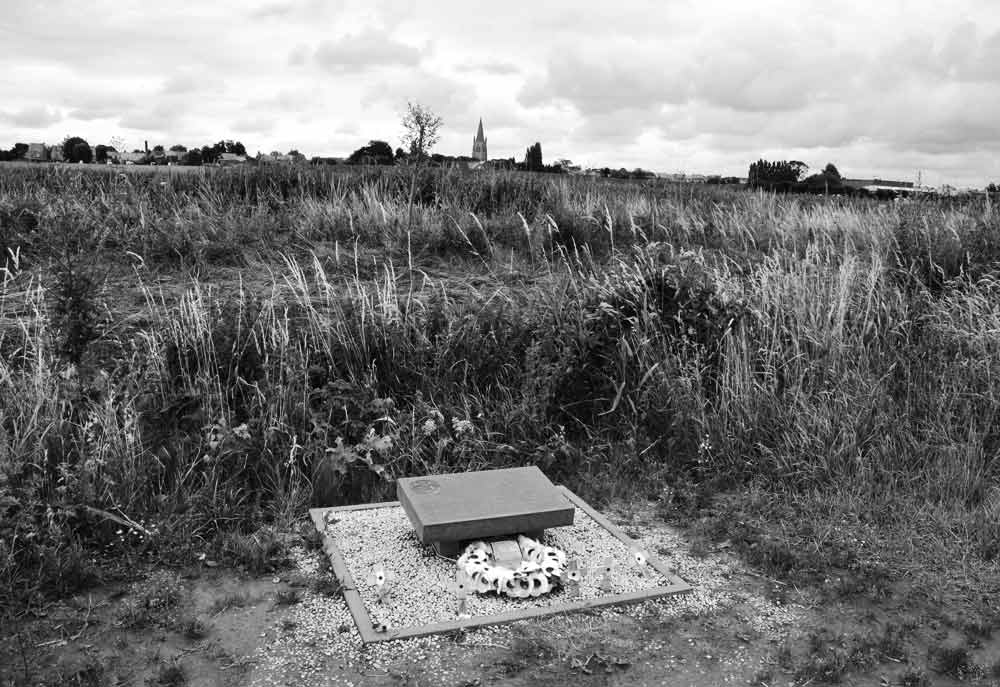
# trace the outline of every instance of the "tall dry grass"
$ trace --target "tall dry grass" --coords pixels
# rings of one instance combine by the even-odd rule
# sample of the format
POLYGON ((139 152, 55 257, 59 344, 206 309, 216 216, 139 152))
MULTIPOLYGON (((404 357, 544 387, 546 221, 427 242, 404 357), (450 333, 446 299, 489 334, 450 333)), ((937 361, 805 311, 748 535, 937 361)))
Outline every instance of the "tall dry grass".
POLYGON ((655 497, 680 479, 721 489, 754 483, 792 495, 831 493, 878 522, 929 512, 968 554, 995 561, 1000 513, 1000 466, 997 451, 997 219, 976 202, 881 203, 847 199, 794 198, 731 190, 518 175, 427 172, 419 181, 415 229, 405 232, 406 184, 390 173, 231 171, 171 178, 30 169, 0 174, 0 247, 7 257, 0 304, 0 584, 11 591, 64 591, 87 576, 93 554, 170 556, 298 514, 309 503, 331 504, 385 497, 396 476, 531 463, 592 496, 655 497), (102 317, 77 340, 80 358, 71 363, 64 346, 76 313, 54 294, 102 285, 82 295, 102 317), (147 535, 123 549, 117 534, 124 521, 147 535))

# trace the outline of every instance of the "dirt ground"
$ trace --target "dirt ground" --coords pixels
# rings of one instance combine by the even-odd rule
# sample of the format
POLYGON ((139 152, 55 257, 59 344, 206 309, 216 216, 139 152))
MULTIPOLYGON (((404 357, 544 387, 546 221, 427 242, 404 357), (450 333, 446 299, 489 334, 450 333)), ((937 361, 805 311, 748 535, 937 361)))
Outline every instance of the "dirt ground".
POLYGON ((611 518, 676 568, 696 589, 688 594, 638 604, 427 638, 362 647, 344 603, 330 579, 323 554, 302 540, 292 547, 292 566, 258 578, 199 559, 182 569, 157 568, 138 575, 134 582, 109 586, 51 604, 36 613, 18 616, 0 635, 0 685, 347 685, 707 685, 744 684, 767 685, 847 684, 868 685, 1000 685, 1000 624, 985 623, 973 612, 999 590, 969 587, 966 580, 929 588, 912 580, 895 580, 887 590, 844 594, 843 580, 833 575, 822 585, 806 588, 766 577, 746 566, 727 545, 695 541, 657 520, 650 508, 611 512, 611 518))

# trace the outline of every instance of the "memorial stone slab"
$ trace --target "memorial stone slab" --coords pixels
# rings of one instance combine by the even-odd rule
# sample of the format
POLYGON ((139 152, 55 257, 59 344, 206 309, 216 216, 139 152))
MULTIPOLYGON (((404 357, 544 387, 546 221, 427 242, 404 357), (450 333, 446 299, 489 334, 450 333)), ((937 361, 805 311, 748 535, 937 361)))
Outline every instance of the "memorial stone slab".
POLYGON ((455 555, 461 541, 496 537, 509 537, 521 533, 539 538, 546 528, 573 524, 575 508, 536 466, 406 478, 397 480, 397 495, 421 542, 434 545, 442 555, 455 555))

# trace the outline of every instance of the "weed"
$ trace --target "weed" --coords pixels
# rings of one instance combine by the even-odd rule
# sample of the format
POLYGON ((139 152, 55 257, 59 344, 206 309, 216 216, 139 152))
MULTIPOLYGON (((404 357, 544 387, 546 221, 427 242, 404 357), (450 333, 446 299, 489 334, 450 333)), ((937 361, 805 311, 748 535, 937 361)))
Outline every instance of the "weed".
POLYGON ((247 571, 253 574, 259 574, 276 570, 288 564, 288 555, 285 540, 281 534, 273 527, 263 527, 252 534, 244 535, 237 533, 227 534, 224 538, 222 547, 225 555, 236 565, 244 567, 247 571))
POLYGON ((109 677, 103 665, 95 661, 88 661, 83 667, 76 669, 70 674, 61 676, 58 684, 70 687, 101 687, 108 683, 109 677))
POLYGON ((132 595, 124 600, 118 614, 118 624, 127 629, 140 629, 169 622, 171 611, 181 603, 184 592, 178 579, 165 575, 156 575, 133 587, 132 595))
POLYGON ((186 672, 180 663, 172 662, 161 666, 155 678, 156 684, 165 687, 181 687, 187 683, 187 677, 186 672))
POLYGON ((497 665, 505 676, 513 676, 523 672, 533 665, 553 660, 557 655, 557 650, 551 642, 543 637, 527 635, 513 638, 510 644, 509 654, 499 659, 497 665))
POLYGON ((233 592, 215 600, 209 610, 209 614, 214 616, 227 611, 233 608, 241 608, 252 602, 248 594, 241 592, 233 592))
POLYGON ((932 683, 931 679, 923 669, 912 667, 902 673, 900 677, 900 685, 903 687, 929 687, 932 683))
POLYGON ((931 667, 935 672, 960 679, 972 673, 975 665, 967 648, 963 646, 936 645, 929 648, 928 656, 931 667))
POLYGON ((310 591, 320 596, 328 598, 335 598, 340 596, 343 590, 342 585, 328 564, 321 566, 317 574, 310 578, 309 583, 309 587, 310 591))
POLYGON ((189 617, 181 620, 179 627, 180 632, 186 639, 194 641, 204 639, 209 633, 211 628, 205 621, 197 617, 189 617))
POLYGON ((297 604, 301 601, 301 597, 297 589, 288 589, 286 590, 279 590, 276 594, 275 602, 279 606, 288 606, 297 604))

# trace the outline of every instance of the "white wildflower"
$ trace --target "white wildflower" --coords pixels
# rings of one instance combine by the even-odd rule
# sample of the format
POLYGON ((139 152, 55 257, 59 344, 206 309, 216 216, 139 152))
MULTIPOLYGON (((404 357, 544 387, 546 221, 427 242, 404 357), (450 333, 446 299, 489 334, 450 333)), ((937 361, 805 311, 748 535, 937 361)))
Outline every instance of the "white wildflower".
POLYGON ((460 437, 473 432, 473 424, 468 420, 461 420, 456 418, 452 418, 452 426, 456 435, 460 437))

